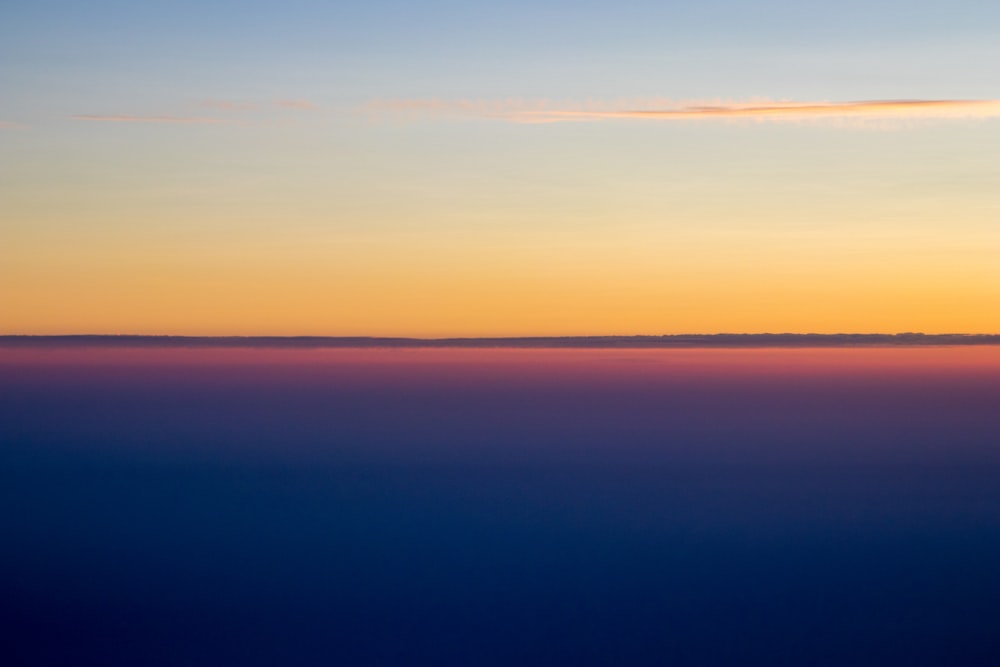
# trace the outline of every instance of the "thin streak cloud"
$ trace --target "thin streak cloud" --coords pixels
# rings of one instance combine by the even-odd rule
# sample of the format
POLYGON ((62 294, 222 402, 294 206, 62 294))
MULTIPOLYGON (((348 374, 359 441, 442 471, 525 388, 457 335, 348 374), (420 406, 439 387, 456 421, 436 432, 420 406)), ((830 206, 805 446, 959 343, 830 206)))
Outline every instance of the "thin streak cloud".
POLYGON ((227 123, 225 119, 206 117, 155 116, 113 115, 99 115, 82 114, 69 116, 73 120, 108 122, 124 123, 197 124, 216 124, 227 123))
POLYGON ((1000 118, 1000 100, 960 100, 940 99, 872 100, 843 102, 807 101, 759 101, 744 103, 673 103, 661 100, 651 101, 628 101, 615 103, 589 102, 585 104, 560 104, 544 100, 529 102, 516 100, 494 101, 404 100, 373 101, 366 108, 369 114, 388 114, 408 117, 423 116, 457 116, 491 118, 523 123, 587 122, 624 119, 681 121, 685 120, 740 119, 777 122, 785 121, 836 120, 915 120, 1000 118))
POLYGON ((0 129, 24 129, 26 126, 13 122, 0 120, 0 129))

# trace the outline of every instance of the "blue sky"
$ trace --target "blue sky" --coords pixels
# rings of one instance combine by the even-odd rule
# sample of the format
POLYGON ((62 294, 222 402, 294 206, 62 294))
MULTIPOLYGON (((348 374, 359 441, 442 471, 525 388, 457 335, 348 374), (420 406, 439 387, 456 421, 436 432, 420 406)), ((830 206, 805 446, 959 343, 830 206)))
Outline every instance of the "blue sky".
POLYGON ((2 76, 7 92, 3 113, 29 123, 33 116, 144 107, 209 97, 246 99, 276 95, 309 96, 327 104, 361 102, 372 97, 573 97, 664 96, 681 99, 816 98, 840 100, 909 97, 992 97, 1000 51, 1000 4, 967 0, 947 3, 873 2, 642 2, 611 5, 595 2, 505 3, 498 5, 458 2, 275 3, 247 2, 96 3, 46 2, 12 4, 2 10, 2 76))

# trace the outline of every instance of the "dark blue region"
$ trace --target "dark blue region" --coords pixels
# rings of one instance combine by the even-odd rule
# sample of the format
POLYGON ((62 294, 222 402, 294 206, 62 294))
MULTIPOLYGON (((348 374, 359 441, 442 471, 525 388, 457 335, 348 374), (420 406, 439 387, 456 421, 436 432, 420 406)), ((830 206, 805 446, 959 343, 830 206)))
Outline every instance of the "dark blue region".
POLYGON ((896 381, 717 378, 700 382, 560 385, 525 382, 302 382, 217 371, 196 380, 14 375, 0 379, 0 536, 0 596, 4 665, 135 665, 747 665, 1000 665, 1000 420, 996 377, 896 381))

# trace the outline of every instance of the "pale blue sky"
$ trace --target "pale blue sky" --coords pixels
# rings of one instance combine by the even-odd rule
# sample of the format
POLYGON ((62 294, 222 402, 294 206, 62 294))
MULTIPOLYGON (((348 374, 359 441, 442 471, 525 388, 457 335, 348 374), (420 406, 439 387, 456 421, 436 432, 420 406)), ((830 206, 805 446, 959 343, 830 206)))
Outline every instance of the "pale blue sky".
POLYGON ((356 104, 373 97, 530 97, 561 98, 662 96, 680 99, 813 98, 837 100, 925 97, 994 97, 1000 53, 1000 2, 963 0, 953 2, 629 2, 511 2, 494 4, 459 2, 287 2, 41 2, 6 3, 0 12, 0 83, 4 90, 0 119, 28 124, 64 114, 142 111, 207 98, 250 100, 303 96, 324 104, 356 104))

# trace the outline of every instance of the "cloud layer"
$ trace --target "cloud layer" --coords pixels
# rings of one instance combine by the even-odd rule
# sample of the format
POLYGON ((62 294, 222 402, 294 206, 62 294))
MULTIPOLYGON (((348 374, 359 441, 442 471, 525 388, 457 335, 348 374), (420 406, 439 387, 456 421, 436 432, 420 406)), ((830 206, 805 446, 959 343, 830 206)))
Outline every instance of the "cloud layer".
POLYGON ((372 101, 365 109, 369 114, 411 117, 430 116, 457 116, 493 118, 522 123, 540 123, 594 121, 622 119, 655 120, 689 120, 722 119, 769 121, 948 119, 1000 118, 1000 100, 958 100, 942 99, 872 100, 845 102, 805 101, 759 101, 744 103, 674 103, 663 100, 628 100, 615 103, 590 101, 584 104, 561 104, 543 100, 527 102, 518 100, 480 101, 461 100, 455 101, 405 99, 372 101))
MULTIPOLYGON (((372 119, 481 118, 528 124, 621 120, 668 121, 722 120, 764 122, 831 122, 862 125, 914 121, 1000 118, 1000 100, 922 99, 894 100, 868 100, 844 102, 810 101, 691 102, 683 103, 657 98, 612 101, 560 102, 545 100, 469 100, 401 99, 373 100, 360 110, 372 119)), ((78 114, 70 117, 75 120, 121 123, 167 124, 221 124, 233 122, 226 112, 261 110, 256 104, 207 99, 200 105, 223 113, 218 116, 103 114, 78 114)), ((319 106, 306 99, 280 99, 273 102, 275 108, 309 112, 322 110, 319 106)), ((21 127, 12 123, 0 121, 0 129, 21 127)))

